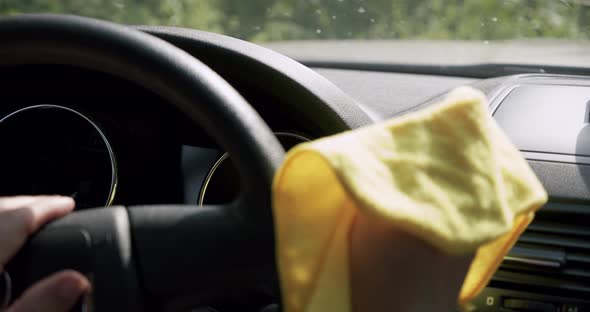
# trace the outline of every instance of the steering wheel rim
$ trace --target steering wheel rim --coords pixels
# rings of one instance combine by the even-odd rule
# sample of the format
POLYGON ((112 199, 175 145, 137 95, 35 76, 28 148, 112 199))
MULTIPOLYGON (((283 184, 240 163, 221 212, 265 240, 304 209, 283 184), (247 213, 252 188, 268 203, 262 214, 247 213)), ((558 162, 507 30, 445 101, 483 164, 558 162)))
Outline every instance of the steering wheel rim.
MULTIPOLYGON (((184 246, 173 242, 191 233, 193 227, 211 241, 188 239, 187 243, 202 243, 215 246, 215 236, 220 239, 217 244, 244 244, 245 239, 262 240, 266 255, 264 263, 268 265, 268 255, 272 256, 272 219, 270 193, 273 177, 284 156, 284 150, 265 122, 254 110, 227 82, 201 62, 183 51, 162 40, 134 29, 104 21, 74 16, 54 15, 21 15, 0 18, 0 66, 40 64, 58 64, 75 66, 108 73, 124 78, 151 90, 175 106, 208 133, 232 158, 243 181, 242 194, 236 202, 220 207, 211 207, 197 210, 193 207, 179 206, 160 206, 129 208, 117 208, 75 212, 70 216, 49 225, 30 241, 25 251, 15 258, 16 271, 26 275, 23 280, 32 280, 36 275, 16 263, 22 261, 29 266, 31 261, 24 260, 60 242, 50 238, 49 232, 63 241, 65 236, 79 237, 82 232, 101 241, 102 247, 112 251, 115 261, 140 275, 136 281, 129 280, 128 287, 143 288, 144 292, 161 299, 169 306, 182 306, 179 302, 188 302, 186 296, 196 296, 181 288, 180 300, 172 295, 174 287, 161 287, 158 282, 168 283, 180 273, 178 268, 167 277, 165 273, 154 272, 167 260, 160 254, 164 248, 171 253, 184 246), (102 240, 109 231, 115 232, 112 246, 105 247, 102 240), (168 230, 177 233, 167 238, 158 237, 168 230), (133 255, 120 249, 131 248, 131 236, 133 240, 133 255), (68 235, 64 228, 76 228, 68 235), (214 234, 206 233, 203 227, 211 229, 214 234), (102 225, 89 224, 90 219, 102 225), (210 224, 218 226, 214 230, 210 224)), ((96 294, 98 310, 113 310, 104 287, 97 287, 104 293, 96 294), (106 300, 104 304, 97 300, 106 300)), ((71 260, 63 262, 56 257, 55 263, 45 271, 56 270, 60 267, 76 267, 71 260)), ((130 305, 124 309, 131 312, 139 306, 130 305)), ((12 279, 18 279, 18 274, 11 272, 12 279)), ((96 244, 88 243, 91 250, 96 244)), ((225 256, 236 256, 229 252, 225 256)))

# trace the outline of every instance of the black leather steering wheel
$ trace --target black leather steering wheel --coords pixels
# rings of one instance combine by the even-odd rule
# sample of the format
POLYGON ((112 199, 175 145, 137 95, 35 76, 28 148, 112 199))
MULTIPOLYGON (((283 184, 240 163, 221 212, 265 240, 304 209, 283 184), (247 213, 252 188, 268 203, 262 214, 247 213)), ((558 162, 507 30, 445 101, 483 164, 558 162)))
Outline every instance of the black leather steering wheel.
POLYGON ((231 204, 199 208, 195 206, 165 206, 115 207, 77 211, 46 226, 33 237, 7 267, 16 295, 38 279, 52 272, 66 268, 76 269, 90 276, 93 284, 94 311, 122 311, 181 310, 187 307, 206 304, 249 291, 276 278, 270 192, 273 176, 283 157, 284 150, 264 121, 232 87, 213 71, 190 55, 160 39, 127 27, 87 18, 55 15, 22 15, 0 19, 0 66, 39 64, 61 64, 86 68, 116 75, 152 90, 161 96, 200 126, 224 149, 232 156, 242 181, 242 194, 231 204))

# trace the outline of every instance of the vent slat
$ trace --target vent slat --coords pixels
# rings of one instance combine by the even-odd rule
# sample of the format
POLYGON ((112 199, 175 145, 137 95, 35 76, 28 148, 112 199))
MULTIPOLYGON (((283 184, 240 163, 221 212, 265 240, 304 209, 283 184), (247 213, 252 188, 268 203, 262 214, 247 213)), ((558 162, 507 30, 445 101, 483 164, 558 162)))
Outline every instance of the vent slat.
POLYGON ((492 280, 496 281, 507 282, 516 284, 527 285, 546 288, 555 288, 563 290, 568 290, 580 292, 590 293, 590 285, 572 280, 550 277, 538 274, 527 274, 519 272, 514 272, 501 270, 496 272, 492 280))
POLYGON ((543 232, 555 234, 571 235, 580 236, 590 236, 590 228, 586 227, 578 226, 567 224, 557 223, 541 221, 531 223, 528 227, 527 231, 543 232))
POLYGON ((549 202, 538 211, 537 210, 536 215, 555 214, 581 215, 590 216, 590 206, 583 205, 577 204, 569 204, 549 202))
POLYGON ((586 264, 590 264, 590 252, 586 253, 573 250, 567 250, 554 246, 539 244, 527 244, 519 241, 515 245, 508 253, 507 256, 524 258, 528 258, 551 261, 555 261, 560 263, 575 262, 586 264))
POLYGON ((590 240, 586 240, 577 238, 566 237, 558 235, 532 233, 526 232, 521 235, 519 242, 529 243, 536 244, 544 244, 561 247, 566 247, 584 249, 590 249, 590 240))
POLYGON ((567 204, 550 202, 537 212, 535 220, 531 223, 508 254, 501 266, 492 279, 492 285, 503 285, 508 288, 521 289, 543 293, 553 291, 564 294, 580 296, 584 298, 590 296, 590 221, 590 206, 578 204, 567 204))
POLYGON ((561 272, 561 273, 567 275, 583 277, 587 277, 586 278, 590 277, 590 271, 585 270, 581 269, 566 269, 561 272))
POLYGON ((509 252, 507 256, 512 258, 531 259, 561 263, 565 263, 566 259, 566 252, 562 249, 556 248, 552 248, 548 246, 529 245, 525 244, 517 243, 509 252))
POLYGON ((590 271, 584 269, 576 266, 572 266, 567 268, 561 268, 547 266, 535 265, 528 265, 524 263, 509 261, 505 260, 501 266, 501 269, 503 269, 525 273, 534 274, 538 274, 542 276, 552 276, 556 278, 576 278, 581 277, 586 278, 590 277, 590 271))
POLYGON ((590 254, 572 253, 571 252, 566 254, 566 260, 569 261, 574 261, 579 262, 586 263, 590 264, 590 254))

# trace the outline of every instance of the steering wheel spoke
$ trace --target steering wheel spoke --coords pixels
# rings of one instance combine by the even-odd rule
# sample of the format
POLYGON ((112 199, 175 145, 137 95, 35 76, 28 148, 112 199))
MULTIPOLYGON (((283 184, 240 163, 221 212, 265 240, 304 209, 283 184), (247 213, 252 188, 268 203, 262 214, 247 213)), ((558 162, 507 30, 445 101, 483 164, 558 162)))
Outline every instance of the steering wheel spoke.
POLYGON ((149 206, 133 207, 129 209, 132 233, 138 263, 146 292, 160 301, 186 300, 192 298, 193 303, 205 303, 222 299, 224 295, 251 291, 259 285, 272 282, 275 278, 273 228, 262 224, 247 224, 235 211, 240 202, 235 202, 227 205, 198 207, 194 206, 149 206))
POLYGON ((10 274, 12 281, 13 299, 15 299, 35 282, 52 273, 66 269, 74 269, 88 276, 92 283, 95 308, 100 311, 117 310, 142 311, 142 304, 138 276, 131 250, 131 234, 128 214, 126 208, 118 206, 105 209, 93 209, 76 212, 49 224, 29 240, 21 252, 7 264, 6 271, 10 274))

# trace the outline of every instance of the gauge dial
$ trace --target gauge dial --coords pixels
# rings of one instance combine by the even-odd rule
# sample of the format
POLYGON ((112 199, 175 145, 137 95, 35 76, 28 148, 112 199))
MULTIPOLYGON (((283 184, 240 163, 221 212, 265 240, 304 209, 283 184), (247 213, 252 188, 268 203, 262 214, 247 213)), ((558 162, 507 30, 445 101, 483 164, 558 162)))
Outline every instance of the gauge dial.
POLYGON ((25 108, 12 113, 0 120, 0 144, 2 144, 2 152, 0 156, 0 196, 54 194, 71 196, 75 199, 77 208, 101 207, 110 205, 115 193, 117 177, 114 154, 108 141, 98 126, 84 115, 72 109, 55 105, 39 105, 25 108))
MULTIPOLYGON (((227 153, 225 153, 217 160, 210 170, 201 188, 198 201, 198 205, 217 204, 226 203, 234 199, 238 196, 240 188, 238 173, 227 153)), ((310 140, 303 136, 288 132, 275 132, 275 134, 286 150, 288 150, 296 145, 310 140)))

